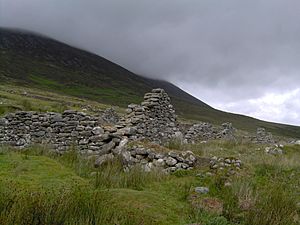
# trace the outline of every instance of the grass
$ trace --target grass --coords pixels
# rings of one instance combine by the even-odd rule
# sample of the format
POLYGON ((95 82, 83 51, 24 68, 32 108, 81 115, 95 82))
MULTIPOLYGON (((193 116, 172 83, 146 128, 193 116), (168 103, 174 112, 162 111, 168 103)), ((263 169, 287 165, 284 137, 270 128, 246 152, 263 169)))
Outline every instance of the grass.
POLYGON ((142 190, 148 183, 159 182, 166 179, 166 175, 159 171, 152 172, 148 173, 143 172, 139 166, 134 167, 128 172, 124 172, 124 171, 121 159, 115 159, 108 162, 97 171, 95 175, 95 186, 98 188, 130 188, 136 190, 142 190))
POLYGON ((75 153, 75 149, 71 150, 67 154, 59 155, 51 151, 45 146, 33 146, 20 152, 7 147, 2 147, 0 151, 0 224, 146 224, 182 224, 195 223, 221 225, 239 224, 250 225, 293 225, 299 223, 299 209, 296 204, 300 202, 299 190, 300 184, 300 146, 285 146, 285 155, 278 156, 266 155, 263 151, 259 152, 256 148, 263 148, 249 143, 236 144, 229 142, 217 142, 213 141, 205 144, 199 144, 184 146, 185 150, 190 147, 203 157, 213 155, 239 156, 243 161, 243 168, 238 175, 228 177, 224 172, 214 176, 205 175, 209 168, 197 168, 193 171, 177 172, 171 175, 165 175, 157 171, 146 173, 137 167, 127 172, 123 171, 121 161, 117 158, 95 169, 92 162, 75 153), (200 206, 204 198, 214 199, 222 204, 223 209, 220 215, 200 206), (210 192, 205 195, 195 195, 193 189, 198 186, 209 186, 210 192))
MULTIPOLYGON (((89 114, 93 114, 109 107, 111 105, 105 105, 97 102, 84 100, 82 99, 61 94, 57 94, 43 90, 32 88, 20 87, 13 85, 0 85, 0 115, 3 115, 9 112, 12 112, 20 110, 31 111, 45 112, 49 111, 58 112, 62 112, 67 109, 84 110, 89 114)), ((117 110, 122 113, 124 111, 116 106, 117 110)))
POLYGON ((148 185, 170 180, 169 178, 155 172, 149 174, 137 169, 126 172, 122 171, 119 162, 110 163, 97 170, 85 160, 71 152, 63 156, 59 156, 40 147, 34 147, 21 152, 15 152, 10 149, 3 149, 0 155, 0 193, 1 197, 0 206, 0 224, 181 224, 188 218, 181 212, 180 199, 164 196, 164 193, 157 192, 150 189, 148 185), (90 172, 96 172, 97 176, 90 176, 90 172))
POLYGON ((133 94, 127 94, 131 91, 125 88, 120 89, 104 88, 106 87, 99 88, 84 86, 85 85, 74 84, 64 85, 53 80, 43 77, 35 75, 31 75, 30 78, 37 87, 44 88, 48 90, 54 90, 60 93, 65 94, 72 96, 78 96, 76 97, 91 99, 91 100, 103 102, 111 104, 127 106, 127 104, 123 105, 125 101, 126 102, 133 102, 137 103, 143 99, 133 94))

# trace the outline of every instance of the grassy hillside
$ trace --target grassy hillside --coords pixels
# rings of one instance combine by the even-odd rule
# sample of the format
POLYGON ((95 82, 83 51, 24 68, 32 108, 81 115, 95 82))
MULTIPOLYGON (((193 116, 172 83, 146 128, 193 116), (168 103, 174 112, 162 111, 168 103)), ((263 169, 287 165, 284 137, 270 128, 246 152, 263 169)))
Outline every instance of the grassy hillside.
POLYGON ((41 90, 66 96, 74 96, 83 99, 87 99, 109 105, 115 105, 123 107, 131 103, 139 103, 142 99, 144 93, 154 88, 159 87, 164 88, 170 96, 180 118, 186 120, 206 121, 218 124, 225 122, 232 122, 235 127, 253 132, 258 127, 264 127, 275 134, 293 137, 300 137, 300 127, 271 123, 240 115, 220 111, 213 108, 183 91, 177 87, 168 82, 149 79, 137 75, 97 55, 81 50, 42 36, 22 31, 5 29, 0 30, 0 76, 2 85, 10 85, 17 88, 24 87, 41 90))

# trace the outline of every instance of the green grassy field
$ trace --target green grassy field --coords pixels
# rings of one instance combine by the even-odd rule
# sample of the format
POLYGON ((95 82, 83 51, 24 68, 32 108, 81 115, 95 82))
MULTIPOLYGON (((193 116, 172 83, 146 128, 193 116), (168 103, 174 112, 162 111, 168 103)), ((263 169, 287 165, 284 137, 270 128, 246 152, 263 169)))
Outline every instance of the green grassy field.
POLYGON ((183 225, 191 223, 198 223, 206 225, 232 225, 236 224, 255 225, 294 225, 299 224, 300 180, 300 146, 285 146, 285 155, 265 155, 263 147, 247 143, 235 143, 214 141, 206 144, 200 144, 180 146, 180 149, 191 149, 202 157, 209 157, 213 155, 239 157, 243 162, 242 170, 234 176, 229 176, 221 172, 213 176, 207 175, 208 168, 203 166, 187 172, 179 172, 169 175, 165 175, 158 171, 147 173, 143 172, 138 168, 134 168, 129 172, 123 172, 120 161, 116 160, 96 169, 91 162, 78 156, 73 150, 62 156, 58 156, 45 147, 37 146, 20 151, 2 146, 0 152, 0 224, 121 224, 140 224, 183 225), (208 199, 222 204, 221 212, 217 212, 212 208, 204 207, 203 201, 208 199), (202 195, 195 194, 194 189, 197 185, 209 187, 210 193, 202 195))
MULTIPOLYGON (((58 112, 62 112, 67 109, 81 110, 86 110, 86 112, 92 114, 96 112, 102 111, 111 106, 94 101, 80 98, 72 96, 45 91, 37 88, 18 86, 10 84, 0 85, 0 115, 4 115, 9 112, 13 112, 19 110, 45 112, 48 111, 58 112)), ((123 114, 125 110, 117 106, 114 108, 119 112, 123 114)))

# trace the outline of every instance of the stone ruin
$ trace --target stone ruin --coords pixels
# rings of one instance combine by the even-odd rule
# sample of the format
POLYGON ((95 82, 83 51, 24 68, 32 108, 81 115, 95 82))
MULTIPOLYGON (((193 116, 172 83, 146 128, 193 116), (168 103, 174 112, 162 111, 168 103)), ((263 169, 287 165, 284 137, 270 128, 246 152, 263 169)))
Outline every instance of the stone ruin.
POLYGON ((128 106, 127 113, 128 113, 123 121, 123 125, 127 127, 132 127, 136 129, 136 138, 141 139, 147 139, 153 142, 160 143, 164 142, 173 138, 179 137, 182 135, 180 131, 177 123, 175 111, 169 97, 166 92, 162 89, 154 89, 149 93, 144 94, 144 101, 140 105, 132 104, 128 106))
POLYGON ((166 141, 180 134, 179 129, 177 125, 175 111, 167 94, 161 89, 155 89, 150 93, 145 94, 144 101, 139 105, 130 105, 128 111, 128 115, 117 123, 116 119, 110 120, 108 114, 112 115, 114 112, 110 109, 105 112, 104 116, 99 117, 87 115, 86 113, 68 110, 61 114, 52 112, 44 113, 19 111, 15 113, 11 113, 0 119, 0 144, 9 145, 21 148, 35 144, 41 144, 50 146, 57 152, 62 154, 74 146, 83 156, 96 158, 95 166, 99 166, 104 162, 115 157, 121 157, 124 163, 124 167, 127 168, 140 163, 146 171, 147 170, 158 167, 167 172, 174 171, 178 169, 191 169, 195 163, 196 159, 192 152, 158 152, 152 148, 144 149, 140 146, 130 148, 127 144, 129 141, 147 139, 159 143, 166 141))
POLYGON ((242 165, 242 161, 236 158, 232 157, 221 157, 213 156, 210 160, 210 168, 213 173, 224 172, 226 172, 228 176, 229 175, 234 175, 237 171, 241 169, 242 165))
MULTIPOLYGON (((235 130, 230 123, 225 123, 220 127, 215 127, 208 123, 201 123, 195 124, 188 128, 183 136, 180 131, 175 112, 168 95, 163 89, 154 89, 149 93, 145 93, 144 100, 140 105, 132 104, 128 106, 127 115, 121 119, 112 108, 108 109, 100 116, 92 116, 85 113, 71 110, 67 110, 61 114, 50 112, 44 113, 19 111, 15 113, 10 113, 0 119, 0 144, 9 145, 21 148, 35 144, 39 144, 48 145, 56 151, 61 154, 73 147, 77 149, 79 153, 89 158, 95 158, 95 166, 99 166, 105 162, 115 157, 121 157, 125 168, 129 168, 134 165, 139 164, 146 171, 156 168, 160 168, 167 172, 171 172, 182 169, 187 170, 193 168, 197 162, 196 158, 192 152, 159 151, 155 148, 145 147, 141 144, 137 144, 130 147, 129 142, 134 143, 138 143, 142 140, 147 140, 153 143, 161 144, 175 138, 177 138, 187 143, 192 143, 199 140, 206 140, 223 138, 229 140, 235 140, 235 130)), ((253 141, 257 143, 274 143, 272 135, 266 132, 264 128, 258 128, 256 136, 253 141)))
POLYGON ((214 139, 217 133, 217 131, 210 123, 206 123, 202 122, 202 123, 195 124, 190 127, 187 131, 184 137, 184 141, 187 143, 192 143, 198 140, 205 140, 214 139))
POLYGON ((273 137, 272 133, 268 132, 266 132, 265 128, 257 128, 256 136, 251 140, 255 143, 262 144, 274 144, 275 142, 273 138, 273 137))
POLYGON ((235 127, 234 129, 231 123, 223 123, 221 127, 215 127, 211 124, 210 123, 202 122, 203 123, 198 123, 191 126, 187 131, 184 136, 184 142, 187 143, 194 143, 197 141, 202 140, 207 141, 205 140, 222 139, 231 140, 235 140, 235 127))
POLYGON ((162 169, 165 173, 174 172, 177 170, 188 170, 192 169, 195 165, 197 159, 195 155, 190 151, 181 152, 171 151, 167 151, 169 152, 155 150, 155 149, 150 147, 146 147, 142 145, 137 144, 129 148, 125 154, 127 155, 123 159, 127 160, 126 165, 132 166, 130 165, 140 164, 145 171, 149 171, 154 168, 158 168, 162 169))

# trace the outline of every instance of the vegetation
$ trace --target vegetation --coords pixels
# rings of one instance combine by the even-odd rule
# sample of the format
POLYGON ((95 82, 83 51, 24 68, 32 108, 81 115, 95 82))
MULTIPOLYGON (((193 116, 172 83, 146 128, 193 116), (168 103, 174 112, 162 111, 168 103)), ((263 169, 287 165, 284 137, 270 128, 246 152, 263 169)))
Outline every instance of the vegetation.
POLYGON ((0 153, 0 224, 134 224, 183 224, 194 223, 224 225, 234 224, 257 225, 295 225, 299 223, 299 206, 300 198, 299 194, 300 180, 300 146, 286 146, 284 155, 267 155, 261 150, 256 150, 262 146, 256 146, 248 143, 238 144, 217 141, 204 144, 196 144, 191 147, 204 157, 208 157, 212 155, 223 155, 242 158, 243 168, 237 175, 229 176, 221 172, 214 176, 208 175, 208 167, 199 167, 192 171, 179 171, 171 175, 165 175, 158 171, 146 173, 137 167, 127 172, 123 171, 120 159, 115 159, 98 168, 94 168, 92 162, 79 156, 74 149, 63 155, 59 155, 44 146, 36 146, 21 150, 2 147, 0 153), (197 185, 209 187, 210 193, 202 195, 195 194, 194 189, 197 185), (221 207, 221 211, 203 207, 204 200, 214 202, 216 207, 221 207))
MULTIPOLYGON (((0 115, 4 115, 7 113, 16 111, 20 110, 31 111, 45 112, 49 111, 56 112, 62 112, 67 109, 84 110, 91 114, 98 112, 107 108, 109 106, 97 102, 85 100, 79 98, 73 97, 67 95, 57 94, 33 88, 20 87, 13 85, 7 85, 9 84, 1 85, 0 83, 0 115)), ((119 112, 123 112, 124 110, 117 107, 116 108, 119 112)))

